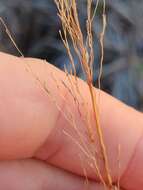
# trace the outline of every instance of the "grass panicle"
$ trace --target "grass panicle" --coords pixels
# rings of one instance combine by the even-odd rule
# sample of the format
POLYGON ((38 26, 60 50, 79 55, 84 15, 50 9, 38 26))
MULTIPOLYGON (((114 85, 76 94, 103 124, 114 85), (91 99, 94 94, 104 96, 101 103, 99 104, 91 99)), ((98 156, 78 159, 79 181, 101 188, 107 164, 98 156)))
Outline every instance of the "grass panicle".
MULTIPOLYGON (((91 13, 93 1, 91 0, 87 0, 87 22, 86 20, 87 35, 86 40, 84 40, 84 36, 81 30, 81 27, 79 22, 77 4, 76 0, 55 0, 58 10, 58 14, 61 20, 62 24, 63 30, 60 34, 63 42, 67 50, 67 52, 70 58, 71 64, 73 68, 74 74, 76 77, 76 73, 74 63, 74 59, 70 50, 69 46, 68 37, 71 40, 76 54, 78 58, 82 68, 85 75, 86 81, 88 85, 92 103, 92 106, 95 123, 95 126, 92 126, 89 131, 91 139, 91 143, 95 140, 93 135, 91 135, 95 133, 92 131, 96 129, 98 136, 101 152, 104 164, 104 168, 106 173, 107 179, 107 185, 112 188, 112 180, 110 172, 109 164, 107 155, 106 146, 104 142, 103 133, 100 124, 99 111, 97 105, 96 95, 94 90, 93 81, 93 70, 94 56, 93 43, 92 24, 94 16, 96 13, 96 11, 99 1, 97 1, 97 5, 93 14, 91 13)), ((101 57, 99 79, 99 89, 100 87, 100 83, 102 72, 102 66, 104 54, 104 46, 103 42, 106 26, 105 2, 106 1, 103 1, 103 29, 100 35, 101 53, 101 57)))
MULTIPOLYGON (((49 90, 45 80, 44 84, 34 72, 33 74, 32 68, 28 65, 26 65, 29 71, 40 85, 41 85, 43 89, 55 104, 58 109, 73 128, 78 136, 78 140, 66 131, 63 131, 65 135, 69 138, 78 146, 81 151, 88 159, 88 163, 92 169, 93 169, 103 185, 104 185, 105 189, 120 189, 120 179, 118 179, 117 187, 114 187, 111 175, 107 153, 107 149, 106 145, 104 141, 104 137, 102 129, 100 123, 100 117, 97 99, 97 95, 95 92, 93 84, 93 75, 94 53, 93 44, 94 42, 92 28, 93 23, 100 0, 97 0, 95 7, 93 11, 93 0, 87 0, 87 10, 86 31, 86 38, 82 32, 79 20, 79 14, 76 0, 54 0, 56 4, 58 11, 58 15, 61 21, 63 30, 60 33, 61 38, 66 49, 69 57, 72 68, 69 74, 65 66, 65 73, 71 88, 63 81, 59 80, 54 74, 55 73, 51 74, 51 78, 55 81, 55 88, 57 88, 59 92, 59 96, 65 101, 65 96, 60 92, 61 86, 67 89, 68 92, 71 96, 76 106, 77 106, 78 112, 81 116, 86 124, 86 127, 90 142, 88 147, 87 141, 84 135, 79 130, 76 122, 72 112, 69 104, 67 107, 66 114, 62 109, 57 103, 56 99, 49 90), (87 104, 83 104, 84 116, 82 114, 80 110, 80 103, 76 95, 78 93, 84 102, 84 99, 82 94, 79 89, 74 59, 69 41, 71 41, 76 55, 78 59, 84 74, 87 83, 92 105, 93 115, 95 125, 91 125, 90 119, 90 115, 88 111, 87 104), (103 163, 106 176, 106 182, 100 170, 100 166, 98 165, 98 161, 96 156, 100 157, 103 163), (97 132, 97 136, 100 148, 101 155, 98 155, 98 152, 95 147, 95 143, 97 139, 95 137, 95 131, 97 132)), ((103 0, 102 24, 103 26, 99 39, 101 50, 100 70, 99 72, 98 81, 99 89, 101 88, 102 66, 104 58, 104 38, 106 27, 106 7, 105 0, 103 0)), ((24 57, 23 53, 19 49, 3 19, 0 17, 0 21, 4 27, 7 34, 14 46, 22 57, 24 57)), ((81 164, 83 168, 83 172, 85 176, 86 182, 87 187, 88 185, 88 179, 85 167, 81 157, 81 164)), ((120 167, 120 159, 119 161, 119 169, 120 167)))

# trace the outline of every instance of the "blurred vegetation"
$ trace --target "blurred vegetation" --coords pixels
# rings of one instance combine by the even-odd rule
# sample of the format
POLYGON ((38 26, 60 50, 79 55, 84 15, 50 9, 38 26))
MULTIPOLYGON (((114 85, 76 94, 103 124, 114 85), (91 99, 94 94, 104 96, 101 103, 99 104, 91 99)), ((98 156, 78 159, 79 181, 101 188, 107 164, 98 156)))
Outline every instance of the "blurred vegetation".
MULTIPOLYGON (((106 30, 104 50, 105 48, 102 82, 102 89, 128 104, 138 109, 143 110, 143 18, 143 0, 108 0, 106 8, 108 25, 106 30)), ((29 56, 47 59, 50 62, 63 70, 64 64, 69 65, 69 60, 59 35, 59 31, 61 27, 56 8, 53 0, 0 0, 0 16, 4 19, 14 38, 25 56, 29 56)), ((94 65, 95 73, 94 79, 96 84, 98 75, 100 56, 99 41, 99 37, 102 27, 101 15, 102 7, 101 3, 98 8, 93 27, 94 39, 95 61, 94 65)), ((0 50, 6 52, 18 55, 17 52, 8 38, 2 25, 0 25, 0 50)), ((85 33, 86 4, 86 0, 77 0, 79 8, 79 16, 83 32, 85 33)), ((82 73, 77 60, 75 60, 78 76, 82 77, 82 73)))

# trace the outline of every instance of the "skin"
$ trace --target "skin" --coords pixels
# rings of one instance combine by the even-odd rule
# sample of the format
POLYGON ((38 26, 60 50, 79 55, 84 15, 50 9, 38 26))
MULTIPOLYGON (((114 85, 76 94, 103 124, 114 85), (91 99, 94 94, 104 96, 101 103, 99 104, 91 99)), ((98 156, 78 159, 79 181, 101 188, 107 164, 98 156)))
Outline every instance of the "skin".
MULTIPOLYGON (((87 141, 87 147, 90 148, 90 144, 85 129, 85 124, 82 120, 86 110, 80 105, 80 115, 77 108, 74 104, 73 99, 67 87, 71 88, 71 84, 67 79, 66 74, 58 69, 42 60, 27 58, 19 58, 4 53, 0 53, 0 85, 1 89, 0 98, 0 164, 0 187, 4 190, 16 190, 20 189, 35 190, 49 190, 61 189, 81 190, 86 189, 85 184, 85 178, 83 173, 83 169, 81 165, 81 157, 89 179, 90 185, 89 189, 95 189, 99 190, 105 189, 98 182, 99 180, 94 171, 87 163, 88 159, 83 152, 63 131, 71 134, 73 138, 78 140, 77 134, 56 105, 57 104, 66 114, 69 108, 73 115, 77 124, 79 132, 83 134, 87 141), (60 90, 56 87, 53 75, 57 77, 57 86, 60 85, 60 90), (42 86, 43 84, 47 86, 50 95, 48 95, 42 86), (61 81, 64 81, 66 85, 61 85, 61 81), (56 103, 54 98, 52 97, 56 97, 56 103)), ((123 189, 130 190, 141 190, 143 186, 143 115, 139 112, 101 91, 98 103, 100 115, 101 126, 104 137, 104 141, 107 147, 107 154, 112 177, 116 183, 120 174, 120 184, 123 189), (118 160, 120 157, 120 170, 118 166, 118 160), (118 150, 120 144, 120 155, 118 150)), ((92 113, 90 95, 86 84, 82 80, 78 79, 78 86, 83 97, 83 99, 77 92, 76 96, 79 102, 88 102, 87 109, 90 114, 90 119, 94 127, 94 121, 92 113)), ((98 143, 93 143, 93 145, 100 153, 98 143)), ((103 173, 103 163, 99 160, 99 165, 103 173)), ((95 88, 95 92, 98 96, 99 91, 95 88)), ((107 179, 105 174, 105 181, 107 179)))

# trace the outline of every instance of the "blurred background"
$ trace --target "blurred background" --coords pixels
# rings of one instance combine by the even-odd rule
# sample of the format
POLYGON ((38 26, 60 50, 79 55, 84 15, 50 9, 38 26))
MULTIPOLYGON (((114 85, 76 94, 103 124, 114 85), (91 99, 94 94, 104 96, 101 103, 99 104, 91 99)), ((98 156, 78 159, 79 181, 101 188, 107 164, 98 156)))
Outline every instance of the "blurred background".
MULTIPOLYGON (((143 0, 108 0, 106 3, 107 23, 108 21, 105 38, 104 52, 104 60, 102 82, 102 89, 128 104, 140 110, 143 110, 143 0)), ((41 58, 45 59, 59 68, 63 69, 64 65, 69 65, 69 60, 59 35, 59 31, 61 27, 60 21, 57 15, 56 7, 53 0, 0 0, 0 17, 3 18, 11 32, 11 33, 19 47, 25 56, 41 58)), ((94 81, 96 86, 98 76, 100 56, 99 39, 99 35, 102 29, 102 3, 100 3, 97 12, 93 26, 95 59, 94 66, 94 81)), ((6 34, 4 27, 0 23, 0 51, 18 55, 17 52, 6 34)), ((79 16, 83 33, 86 34, 85 28, 86 10, 86 0, 77 0, 79 9, 79 16)), ((75 60, 78 76, 83 78, 81 70, 78 64, 78 61, 75 56, 75 60)), ((93 0, 95 4, 96 0, 93 0)))

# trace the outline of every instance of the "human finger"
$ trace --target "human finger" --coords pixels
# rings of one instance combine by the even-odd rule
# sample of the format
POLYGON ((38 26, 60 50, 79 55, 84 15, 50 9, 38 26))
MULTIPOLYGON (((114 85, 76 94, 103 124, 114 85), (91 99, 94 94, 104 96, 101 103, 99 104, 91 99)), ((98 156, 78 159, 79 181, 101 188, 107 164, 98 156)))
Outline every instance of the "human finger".
MULTIPOLYGON (((87 175, 93 178, 96 176, 94 171, 89 166, 89 159, 71 139, 63 133, 64 130, 74 138, 75 140, 78 139, 77 133, 74 128, 69 125, 69 123, 57 108, 57 106, 64 109, 64 112, 68 111, 69 106, 77 124, 79 132, 84 134, 85 140, 89 141, 86 146, 90 147, 91 143, 86 134, 86 126, 77 108, 74 104, 72 96, 68 88, 72 86, 67 79, 66 74, 47 63, 46 65, 42 60, 17 58, 9 55, 1 54, 0 77, 1 79, 1 122, 0 155, 1 159, 10 159, 37 156, 37 158, 42 159, 57 166, 81 175, 83 175, 83 168, 81 162, 81 157, 84 162, 84 167, 87 168, 87 175), (52 96, 48 96, 41 84, 43 84, 47 83, 48 89, 52 96), (33 72, 31 73, 25 69, 25 63, 29 65, 33 72), (52 74, 60 81, 56 86, 54 78, 53 80, 52 74), (56 97, 56 102, 52 101, 52 97, 56 97), (57 87, 60 83, 60 93, 57 87), (40 78, 41 83, 37 83, 40 78), (61 98, 66 95, 66 99, 61 98), (6 109, 9 107, 14 109, 6 109), (37 78, 35 81, 35 75, 37 78)), ((141 160, 141 146, 137 143, 141 143, 142 135, 142 122, 143 124, 142 114, 118 101, 112 97, 103 92, 100 92, 100 114, 101 126, 103 131, 105 143, 107 147, 107 154, 113 180, 116 181, 118 176, 118 144, 121 148, 120 161, 120 173, 122 186, 140 186, 142 185, 141 160), (134 173, 129 173, 127 172, 134 169, 134 173), (134 159, 138 161, 136 165, 134 159), (135 179, 129 181, 128 179, 135 179)), ((82 106, 83 100, 88 103, 88 112, 92 113, 92 108, 90 96, 87 85, 82 81, 78 79, 78 85, 83 96, 83 99, 79 96, 77 94, 81 112, 84 114, 84 110, 82 106)), ((91 123, 93 120, 91 113, 91 123)), ((97 143, 95 146, 98 149, 97 143)))
POLYGON ((6 161, 0 162, 0 189, 5 190, 58 190, 65 190, 69 189, 80 190, 86 190, 87 188, 90 190, 102 190, 104 189, 102 185, 92 181, 88 181, 88 184, 86 184, 86 179, 72 174, 65 171, 46 164, 43 162, 36 160, 30 159, 26 159, 28 160, 6 161))

